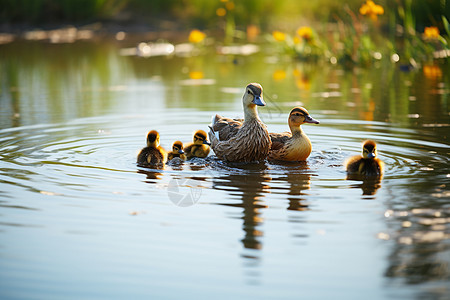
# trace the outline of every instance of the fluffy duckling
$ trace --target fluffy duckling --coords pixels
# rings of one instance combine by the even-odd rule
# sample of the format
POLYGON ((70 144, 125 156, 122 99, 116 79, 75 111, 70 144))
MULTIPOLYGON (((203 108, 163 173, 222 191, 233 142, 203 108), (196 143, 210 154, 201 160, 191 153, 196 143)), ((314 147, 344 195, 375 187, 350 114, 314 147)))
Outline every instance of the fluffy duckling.
POLYGON ((186 160, 186 156, 184 151, 183 148, 183 143, 180 141, 175 141, 172 146, 172 151, 168 153, 168 160, 172 160, 172 159, 177 157, 181 159, 182 160, 186 160))
POLYGON ((311 117, 306 109, 302 107, 294 107, 289 114, 288 122, 291 132, 277 133, 270 133, 270 136, 272 143, 268 158, 269 160, 292 161, 305 161, 311 153, 312 146, 310 140, 306 134, 302 131, 301 126, 302 124, 307 123, 319 124, 320 122, 311 117))
POLYGON ((138 155, 137 162, 139 165, 156 167, 158 168, 163 167, 167 159, 167 154, 165 150, 160 146, 160 136, 158 132, 152 129, 147 135, 147 147, 143 148, 138 155))
POLYGON ((349 174, 356 174, 368 176, 381 176, 383 172, 384 167, 384 163, 380 159, 376 158, 377 153, 376 144, 373 140, 368 140, 363 143, 363 151, 362 155, 357 155, 349 158, 345 163, 346 169, 349 174))
POLYGON ((265 124, 260 120, 257 110, 257 106, 264 106, 266 105, 262 97, 263 90, 261 85, 257 83, 251 83, 246 86, 244 94, 242 98, 244 114, 244 120, 225 118, 219 115, 214 116, 210 129, 209 136, 213 150, 218 158, 232 162, 244 162, 263 161, 267 158, 271 145, 271 141, 265 124))
POLYGON ((193 143, 188 144, 184 149, 186 153, 187 159, 190 159, 194 157, 205 158, 207 157, 210 151, 210 146, 209 148, 210 143, 207 140, 207 135, 205 131, 201 130, 197 130, 194 134, 193 139, 193 143))

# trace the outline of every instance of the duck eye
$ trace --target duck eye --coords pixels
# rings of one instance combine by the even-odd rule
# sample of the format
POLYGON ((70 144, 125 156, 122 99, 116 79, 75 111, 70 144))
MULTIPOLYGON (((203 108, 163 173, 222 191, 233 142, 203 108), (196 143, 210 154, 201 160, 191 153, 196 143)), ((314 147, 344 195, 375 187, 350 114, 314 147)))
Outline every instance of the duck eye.
POLYGON ((249 93, 247 94, 251 94, 251 91, 250 90, 246 91, 249 93))

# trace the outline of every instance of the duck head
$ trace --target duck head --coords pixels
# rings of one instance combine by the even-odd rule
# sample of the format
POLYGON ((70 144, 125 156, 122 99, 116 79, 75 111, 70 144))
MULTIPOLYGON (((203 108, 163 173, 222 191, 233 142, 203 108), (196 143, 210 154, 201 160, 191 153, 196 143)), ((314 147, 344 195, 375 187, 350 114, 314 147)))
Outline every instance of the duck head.
POLYGON ((147 135, 147 146, 150 147, 159 147, 160 143, 160 137, 159 133, 155 130, 151 130, 147 135))
POLYGON ((363 143, 363 158, 368 159, 373 159, 376 157, 377 153, 376 144, 375 142, 371 140, 368 140, 363 143))
POLYGON ((182 154, 184 154, 183 145, 184 144, 180 141, 175 141, 172 146, 172 149, 173 153, 182 154))
POLYGON ((263 99, 262 94, 263 89, 261 85, 257 83, 251 83, 247 85, 245 92, 243 96, 243 102, 244 106, 250 107, 254 107, 255 105, 260 106, 265 106, 266 104, 263 99))
POLYGON ((202 130, 199 130, 194 133, 193 140, 194 144, 200 145, 204 144, 209 145, 211 144, 207 141, 207 136, 206 132, 202 130))
POLYGON ((298 127, 303 124, 306 123, 310 123, 317 124, 321 123, 319 121, 311 117, 306 109, 302 107, 296 107, 291 110, 288 121, 291 128, 292 127, 298 127))

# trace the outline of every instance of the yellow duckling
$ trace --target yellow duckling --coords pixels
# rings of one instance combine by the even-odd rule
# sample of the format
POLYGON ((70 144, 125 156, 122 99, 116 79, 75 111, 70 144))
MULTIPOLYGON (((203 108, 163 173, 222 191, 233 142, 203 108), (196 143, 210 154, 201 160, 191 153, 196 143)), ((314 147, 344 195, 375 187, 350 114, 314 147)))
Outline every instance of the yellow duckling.
POLYGON ((137 159, 137 163, 142 166, 150 166, 159 168, 164 167, 164 163, 166 162, 167 158, 167 154, 165 150, 160 146, 160 136, 158 132, 153 130, 148 133, 147 138, 147 147, 143 148, 138 155, 137 159))
POLYGON ((362 156, 358 155, 351 157, 345 162, 346 169, 349 174, 355 174, 369 176, 381 176, 383 172, 384 167, 384 163, 380 159, 376 158, 377 153, 376 144, 373 140, 366 140, 363 144, 363 152, 362 156))
POLYGON ((310 140, 306 134, 302 131, 301 126, 302 124, 307 123, 319 124, 320 122, 311 117, 306 109, 302 107, 294 107, 289 114, 288 122, 291 132, 277 133, 270 133, 270 136, 272 143, 268 158, 269 160, 292 161, 305 161, 310 155, 312 148, 310 140))
POLYGON ((193 143, 188 144, 184 149, 186 153, 187 159, 190 159, 194 157, 205 158, 207 157, 210 151, 210 146, 209 148, 210 143, 207 140, 207 135, 205 131, 201 130, 197 130, 194 134, 193 139, 193 143))
POLYGON ((210 129, 209 136, 213 150, 218 158, 233 162, 242 162, 263 161, 266 159, 271 147, 271 141, 265 124, 260 120, 257 110, 257 106, 264 106, 266 105, 262 97, 263 90, 261 85, 257 83, 249 83, 246 87, 242 100, 244 113, 244 120, 225 118, 219 115, 214 116, 210 129))
POLYGON ((186 160, 186 156, 184 151, 183 148, 183 143, 180 141, 175 141, 172 146, 172 151, 168 153, 168 160, 172 160, 172 159, 177 157, 183 160, 186 160))

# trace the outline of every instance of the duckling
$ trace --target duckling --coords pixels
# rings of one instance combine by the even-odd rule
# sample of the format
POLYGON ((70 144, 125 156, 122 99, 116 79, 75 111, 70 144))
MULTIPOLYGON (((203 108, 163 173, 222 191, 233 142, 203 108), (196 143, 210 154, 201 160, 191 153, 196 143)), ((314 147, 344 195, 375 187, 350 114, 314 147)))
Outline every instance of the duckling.
POLYGON ((242 98, 244 114, 244 119, 235 119, 225 118, 219 115, 215 115, 210 127, 209 136, 213 150, 218 158, 224 160, 232 162, 244 162, 263 161, 266 159, 271 147, 271 142, 266 125, 260 120, 257 110, 257 106, 264 106, 266 105, 262 97, 263 89, 261 85, 257 83, 251 83, 246 86, 244 94, 242 98))
POLYGON ((194 134, 193 139, 193 143, 188 144, 184 149, 186 153, 187 158, 190 159, 194 157, 205 158, 207 157, 210 151, 210 146, 209 148, 210 143, 207 140, 207 135, 205 131, 201 130, 197 130, 194 134))
POLYGON ((159 168, 163 167, 167 159, 167 154, 165 150, 160 146, 160 136, 158 132, 152 129, 147 135, 147 146, 140 151, 137 158, 137 164, 144 166, 150 166, 159 168))
POLYGON ((345 163, 346 169, 349 174, 356 174, 368 176, 381 176, 383 172, 384 167, 384 163, 380 159, 376 158, 377 153, 376 144, 373 140, 366 140, 363 144, 363 151, 362 155, 357 155, 349 158, 345 163))
POLYGON ((175 141, 172 146, 172 151, 168 153, 168 160, 172 160, 172 159, 177 157, 181 159, 182 160, 186 160, 186 156, 184 151, 183 148, 183 143, 180 141, 175 141))
POLYGON ((293 161, 304 161, 309 157, 312 148, 310 140, 306 134, 302 131, 301 126, 302 124, 307 123, 319 124, 320 122, 311 117, 306 109, 302 107, 294 107, 289 114, 288 122, 291 132, 277 133, 270 133, 270 136, 272 143, 268 158, 270 160, 293 161))

